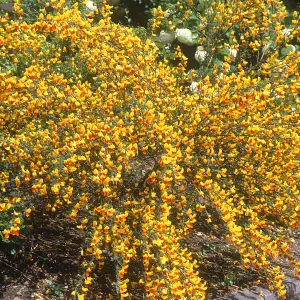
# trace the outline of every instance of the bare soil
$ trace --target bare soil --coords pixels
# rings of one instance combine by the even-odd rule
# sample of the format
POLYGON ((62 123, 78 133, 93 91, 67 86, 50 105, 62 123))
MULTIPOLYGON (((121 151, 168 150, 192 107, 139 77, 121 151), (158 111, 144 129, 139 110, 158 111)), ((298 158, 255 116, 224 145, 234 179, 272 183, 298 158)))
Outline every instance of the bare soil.
MULTIPOLYGON (((67 222, 62 218, 57 217, 44 220, 33 220, 33 225, 38 221, 39 226, 34 226, 26 234, 8 243, 0 242, 0 299, 11 300, 43 299, 47 300, 58 299, 71 299, 71 292, 80 284, 84 271, 82 263, 86 258, 80 255, 80 250, 86 246, 83 232, 79 232, 75 225, 67 222)), ((264 285, 266 281, 254 270, 247 270, 243 268, 240 256, 237 250, 224 239, 224 230, 215 225, 210 225, 200 220, 185 244, 199 262, 199 272, 201 277, 208 282, 207 299, 212 299, 229 294, 239 289, 248 288, 254 285, 264 285)), ((95 273, 95 284, 87 299, 107 299, 109 294, 111 299, 119 299, 115 293, 115 274, 112 260, 108 257, 102 270, 95 273), (100 289, 103 294, 98 294, 100 289)), ((143 267, 139 262, 133 261, 129 267, 130 279, 133 283, 138 282, 143 267)), ((145 299, 145 290, 135 284, 129 288, 133 300, 140 300, 145 299)), ((300 233, 296 231, 292 248, 298 260, 300 259, 300 233)), ((288 275, 293 276, 293 271, 284 257, 276 262, 288 275)))

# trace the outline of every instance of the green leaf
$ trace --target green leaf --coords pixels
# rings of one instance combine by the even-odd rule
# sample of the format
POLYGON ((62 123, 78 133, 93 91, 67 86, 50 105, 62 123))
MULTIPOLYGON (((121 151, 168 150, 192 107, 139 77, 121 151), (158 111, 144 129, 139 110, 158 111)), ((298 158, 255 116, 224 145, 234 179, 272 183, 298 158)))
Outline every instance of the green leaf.
POLYGON ((223 54, 224 56, 228 56, 229 54, 229 49, 226 47, 222 47, 224 48, 220 51, 222 55, 223 54))
POLYGON ((287 55, 291 52, 295 52, 295 46, 291 45, 288 45, 290 46, 281 49, 281 54, 285 56, 287 55))
POLYGON ((223 63, 222 61, 217 58, 215 59, 214 60, 214 64, 218 66, 218 67, 222 67, 223 63))
POLYGON ((55 296, 56 295, 60 297, 64 296, 63 292, 59 290, 56 290, 55 292, 55 296))
POLYGON ((198 5, 197 6, 197 11, 201 13, 204 11, 205 5, 203 1, 199 1, 198 5))
POLYGON ((192 21, 196 20, 200 20, 199 19, 195 14, 191 14, 188 18, 190 20, 194 20, 192 21))

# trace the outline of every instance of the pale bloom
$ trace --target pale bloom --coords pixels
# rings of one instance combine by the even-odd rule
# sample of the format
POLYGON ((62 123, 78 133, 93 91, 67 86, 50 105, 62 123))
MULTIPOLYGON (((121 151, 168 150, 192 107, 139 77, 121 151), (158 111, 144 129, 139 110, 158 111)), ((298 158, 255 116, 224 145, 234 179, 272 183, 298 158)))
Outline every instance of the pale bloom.
POLYGON ((203 46, 198 46, 196 51, 195 54, 195 60, 199 62, 199 63, 204 61, 207 55, 207 51, 205 51, 203 46))
POLYGON ((237 50, 233 48, 229 48, 229 54, 232 59, 235 59, 237 55, 238 50, 237 52, 237 50))
POLYGON ((86 6, 86 7, 88 10, 93 12, 97 10, 97 6, 95 2, 91 1, 87 1, 86 6))
POLYGON ((182 43, 190 46, 194 44, 192 37, 192 32, 188 29, 178 29, 175 35, 178 41, 182 43))
POLYGON ((175 13, 174 12, 173 10, 169 9, 167 9, 164 15, 165 18, 167 18, 171 16, 171 14, 175 13))
POLYGON ((175 34, 176 33, 172 32, 161 31, 159 35, 158 41, 161 43, 168 44, 172 44, 175 39, 175 34))
POLYGON ((225 78, 225 74, 221 72, 221 73, 217 75, 217 78, 222 81, 224 81, 226 77, 225 78))
POLYGON ((189 89, 191 93, 199 93, 198 84, 198 82, 193 81, 191 84, 189 89))
POLYGON ((282 31, 282 35, 285 36, 290 36, 291 34, 291 30, 287 28, 284 28, 282 31))

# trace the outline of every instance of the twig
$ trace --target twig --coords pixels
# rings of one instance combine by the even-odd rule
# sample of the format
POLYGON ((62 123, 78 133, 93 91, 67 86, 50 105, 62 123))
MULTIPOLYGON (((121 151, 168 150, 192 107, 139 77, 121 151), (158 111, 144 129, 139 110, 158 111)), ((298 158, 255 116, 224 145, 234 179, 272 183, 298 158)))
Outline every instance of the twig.
POLYGON ((32 282, 33 280, 25 275, 23 272, 16 268, 17 267, 12 266, 6 262, 4 261, 0 258, 0 262, 2 263, 9 268, 21 274, 20 278, 21 277, 25 277, 24 278, 32 282))

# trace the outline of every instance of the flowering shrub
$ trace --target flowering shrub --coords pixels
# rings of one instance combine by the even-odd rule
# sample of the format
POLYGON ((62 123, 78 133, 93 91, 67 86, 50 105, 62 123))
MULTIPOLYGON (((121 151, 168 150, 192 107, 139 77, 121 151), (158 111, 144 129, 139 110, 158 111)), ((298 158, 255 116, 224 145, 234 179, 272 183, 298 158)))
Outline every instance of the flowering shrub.
POLYGON ((288 257, 293 265, 297 265, 296 274, 300 275, 299 263, 294 260, 289 248, 291 229, 299 227, 299 143, 299 51, 291 52, 279 59, 277 51, 260 64, 266 78, 247 75, 242 66, 236 74, 219 74, 218 66, 212 67, 213 78, 206 77, 194 87, 194 93, 187 94, 183 86, 185 79, 185 59, 179 48, 175 54, 182 62, 175 68, 168 66, 166 61, 158 62, 158 48, 149 40, 143 41, 134 35, 131 29, 111 23, 109 5, 96 6, 102 17, 96 24, 93 20, 93 11, 88 15, 82 13, 76 4, 70 8, 63 0, 53 2, 51 15, 42 9, 37 20, 30 25, 21 19, 22 11, 16 3, 15 9, 20 18, 12 21, 7 16, 0 19, 1 68, 0 79, 0 122, 1 192, 0 214, 11 215, 10 225, 1 232, 4 239, 19 235, 25 219, 35 212, 45 211, 60 212, 76 223, 78 230, 85 231, 90 245, 83 251, 90 259, 84 262, 85 272, 80 288, 72 292, 75 298, 84 299, 93 283, 93 269, 103 267, 105 256, 113 255, 117 277, 117 290, 120 299, 128 299, 129 265, 132 261, 141 261, 144 271, 138 283, 146 288, 147 299, 204 299, 207 286, 196 271, 197 263, 182 243, 193 229, 197 217, 214 222, 206 216, 206 207, 214 207, 227 229, 227 238, 240 250, 246 268, 252 267, 269 273, 270 283, 284 299, 283 276, 272 264, 272 258, 280 255, 288 257), (274 70, 283 75, 271 82, 274 70))
MULTIPOLYGON (((297 12, 288 13, 282 3, 276 0, 268 1, 230 1, 216 0, 198 1, 188 0, 182 1, 167 0, 159 2, 159 7, 154 9, 151 25, 151 29, 157 34, 162 30, 170 32, 179 32, 178 41, 187 45, 199 45, 208 54, 205 59, 196 59, 199 63, 195 68, 199 77, 204 78, 207 74, 211 75, 212 67, 217 64, 220 72, 237 72, 241 66, 245 70, 255 71, 258 77, 262 75, 261 66, 272 54, 277 53, 282 57, 292 51, 299 51, 299 46, 289 47, 289 43, 295 43, 299 34, 299 17, 297 12)), ((177 46, 160 50, 167 58, 171 57, 177 46)))

